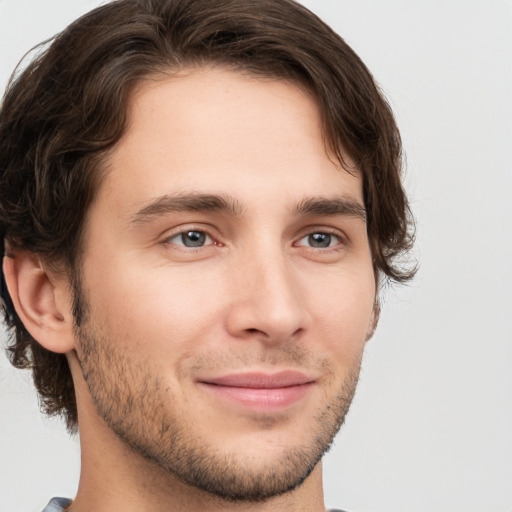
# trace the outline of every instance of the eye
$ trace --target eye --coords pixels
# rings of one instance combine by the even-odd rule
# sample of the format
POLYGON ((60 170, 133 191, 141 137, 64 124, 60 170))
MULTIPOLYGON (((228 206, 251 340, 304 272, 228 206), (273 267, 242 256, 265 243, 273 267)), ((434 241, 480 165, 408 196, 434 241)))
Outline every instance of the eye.
POLYGON ((340 244, 341 240, 340 237, 334 234, 321 232, 316 232, 308 235, 299 240, 298 245, 303 246, 308 246, 312 248, 318 248, 320 249, 329 248, 340 244))
POLYGON ((188 230, 177 234, 169 238, 167 242, 173 244, 183 246, 189 248, 196 248, 205 246, 213 244, 213 240, 208 234, 203 231, 195 230, 188 230))

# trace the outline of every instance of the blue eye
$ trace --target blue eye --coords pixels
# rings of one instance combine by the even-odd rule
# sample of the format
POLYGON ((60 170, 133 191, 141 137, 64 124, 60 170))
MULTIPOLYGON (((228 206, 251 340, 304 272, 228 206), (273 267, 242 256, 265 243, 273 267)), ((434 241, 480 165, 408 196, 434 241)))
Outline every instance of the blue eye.
POLYGON ((341 239, 336 235, 328 233, 318 232, 307 235, 299 241, 299 245, 308 246, 313 248, 317 248, 321 249, 325 248, 329 248, 339 244, 341 239))
POLYGON ((195 248, 202 247, 209 244, 213 243, 211 237, 203 231, 191 230, 179 233, 175 235, 169 239, 170 243, 184 246, 188 248, 195 248))

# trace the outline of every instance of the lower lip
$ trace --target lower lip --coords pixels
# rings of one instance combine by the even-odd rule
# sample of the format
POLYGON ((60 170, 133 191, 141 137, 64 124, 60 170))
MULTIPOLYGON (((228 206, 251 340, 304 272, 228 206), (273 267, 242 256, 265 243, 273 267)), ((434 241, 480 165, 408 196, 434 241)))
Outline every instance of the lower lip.
POLYGON ((290 406, 299 401, 304 397, 311 388, 314 383, 309 383, 279 388, 250 388, 238 387, 201 383, 201 386, 220 397, 226 400, 252 410, 263 411, 278 411, 290 406))

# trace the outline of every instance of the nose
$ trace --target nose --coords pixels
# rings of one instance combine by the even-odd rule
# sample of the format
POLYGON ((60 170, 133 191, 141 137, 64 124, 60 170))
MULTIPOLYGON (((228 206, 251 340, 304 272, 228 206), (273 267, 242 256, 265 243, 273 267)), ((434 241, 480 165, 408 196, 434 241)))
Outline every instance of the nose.
POLYGON ((227 328, 231 335, 240 338, 257 338, 266 344, 273 344, 284 343, 298 337, 306 330, 308 322, 308 313, 300 281, 300 275, 288 262, 285 255, 276 250, 273 254, 268 253, 258 256, 253 253, 251 257, 245 258, 237 267, 237 271, 232 273, 231 298, 227 319, 227 328))

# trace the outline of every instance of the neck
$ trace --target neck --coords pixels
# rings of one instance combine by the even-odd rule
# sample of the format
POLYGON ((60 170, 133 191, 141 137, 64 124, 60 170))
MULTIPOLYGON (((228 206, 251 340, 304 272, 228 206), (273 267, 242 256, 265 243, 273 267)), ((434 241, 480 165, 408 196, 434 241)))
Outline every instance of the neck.
POLYGON ((209 494, 186 484, 164 470, 154 467, 153 463, 144 460, 130 449, 124 446, 119 450, 113 450, 113 442, 104 450, 100 443, 97 447, 91 447, 87 438, 82 440, 82 463, 80 483, 77 495, 69 510, 73 512, 84 512, 92 510, 99 512, 122 510, 126 512, 171 512, 175 511, 186 512, 200 510, 204 512, 291 512, 324 512, 321 469, 321 463, 317 466, 303 484, 295 490, 262 502, 232 502, 209 494))
POLYGON ((264 501, 256 502, 231 501, 220 498, 186 484, 156 464, 145 459, 124 443, 106 424, 96 413, 93 404, 82 395, 79 407, 79 418, 81 445, 81 474, 79 488, 75 499, 68 510, 74 512, 123 510, 125 512, 190 512, 200 510, 204 512, 305 512, 324 512, 321 464, 318 464, 303 484, 294 490, 264 501))

